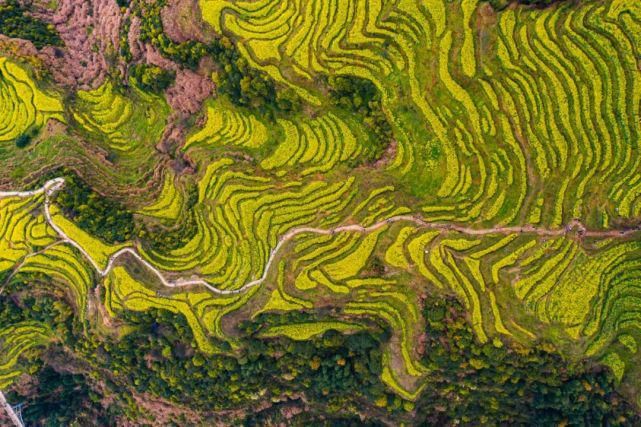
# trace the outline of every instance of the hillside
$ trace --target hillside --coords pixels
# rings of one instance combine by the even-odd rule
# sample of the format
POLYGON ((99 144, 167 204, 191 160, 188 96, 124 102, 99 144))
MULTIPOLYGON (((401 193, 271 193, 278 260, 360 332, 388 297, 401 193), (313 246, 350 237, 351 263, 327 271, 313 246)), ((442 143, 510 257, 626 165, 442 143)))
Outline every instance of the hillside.
POLYGON ((0 390, 29 425, 632 425, 640 424, 641 250, 641 3, 626 0, 508 1, 458 0, 0 0, 0 339, 0 390))

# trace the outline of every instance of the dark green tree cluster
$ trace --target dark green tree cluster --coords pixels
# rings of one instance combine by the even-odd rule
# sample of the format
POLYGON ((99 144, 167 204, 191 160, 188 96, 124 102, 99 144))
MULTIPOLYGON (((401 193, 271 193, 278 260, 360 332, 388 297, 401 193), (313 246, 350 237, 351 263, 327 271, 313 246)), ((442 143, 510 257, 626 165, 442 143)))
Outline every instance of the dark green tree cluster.
POLYGON ((227 95, 232 102, 237 105, 254 109, 262 113, 286 112, 297 111, 300 107, 301 101, 297 94, 291 89, 279 90, 273 80, 266 74, 249 66, 232 41, 224 37, 214 39, 207 44, 193 40, 177 43, 171 40, 164 32, 160 12, 166 4, 166 0, 156 2, 141 4, 137 12, 141 19, 141 41, 150 43, 157 48, 166 57, 188 68, 196 69, 202 58, 208 56, 212 58, 218 69, 217 89, 220 94, 227 95))
POLYGON ((142 224, 138 225, 138 236, 145 246, 157 251, 167 251, 176 249, 185 245, 198 233, 198 225, 196 220, 195 211, 198 199, 198 188, 194 185, 187 190, 187 197, 186 206, 179 218, 177 222, 169 227, 167 225, 154 223, 142 224))
POLYGON ((108 243, 122 243, 136 238, 148 249, 165 251, 179 248, 189 242, 196 234, 198 230, 194 209, 198 198, 198 191, 196 186, 188 187, 186 207, 178 222, 174 224, 166 224, 149 221, 143 217, 134 215, 130 209, 119 202, 104 196, 94 190, 81 178, 74 171, 67 168, 59 168, 43 175, 33 184, 33 188, 41 186, 49 179, 62 176, 65 178, 65 186, 54 195, 55 202, 61 209, 64 215, 84 230, 108 243))
POLYGON ((67 168, 59 168, 43 175, 33 184, 33 188, 41 186, 49 179, 62 176, 66 179, 62 190, 55 194, 55 202, 62 210, 65 216, 84 230, 109 243, 120 243, 137 238, 145 247, 163 251, 176 249, 186 244, 196 235, 198 229, 194 210, 198 199, 198 191, 196 186, 190 186, 187 191, 187 198, 186 207, 178 222, 174 224, 165 224, 149 221, 140 216, 135 216, 131 210, 118 201, 106 197, 95 191, 81 178, 74 171, 67 168))
MULTIPOLYGON (((153 310, 143 313, 127 312, 122 314, 122 319, 135 328, 121 339, 88 337, 80 334, 61 334, 60 339, 44 352, 41 360, 36 359, 38 369, 30 382, 38 387, 20 387, 9 392, 10 401, 25 402, 25 420, 31 425, 115 425, 125 417, 140 421, 141 415, 130 398, 129 390, 162 398, 205 413, 228 409, 244 408, 248 413, 243 425, 263 425, 260 420, 272 419, 276 413, 268 411, 259 416, 253 409, 257 402, 299 397, 303 395, 316 414, 331 421, 330 425, 363 425, 350 413, 357 404, 360 409, 376 396, 387 394, 379 378, 381 364, 380 343, 381 337, 367 333, 344 336, 334 331, 307 342, 297 342, 285 338, 261 339, 252 335, 277 320, 277 316, 267 316, 256 322, 243 322, 243 332, 251 334, 240 343, 244 349, 240 354, 207 356, 196 349, 190 328, 182 316, 167 311, 153 310)), ((311 315, 293 314, 288 319, 312 320, 311 315)), ((18 318, 10 317, 13 322, 33 317, 23 315, 18 318)))
POLYGON ((456 300, 432 297, 426 301, 424 313, 427 323, 424 362, 430 369, 429 383, 420 398, 417 409, 419 422, 432 425, 476 424, 493 425, 610 425, 637 425, 641 420, 635 412, 615 390, 612 376, 607 372, 584 364, 570 365, 557 354, 541 349, 530 349, 511 347, 497 342, 482 345, 476 342, 462 307, 456 300))
POLYGON ((10 283, 6 283, 7 277, 12 272, 6 272, 3 276, 0 282, 2 287, 2 293, 0 293, 0 325, 12 325, 26 320, 30 320, 29 311, 25 309, 25 307, 21 305, 18 297, 12 297, 12 291, 15 291, 15 280, 10 283))
POLYGON ((35 47, 39 49, 45 46, 62 46, 63 43, 59 35, 53 26, 37 19, 28 14, 26 9, 16 0, 8 0, 0 4, 0 33, 13 38, 19 38, 31 41, 35 47))
MULTIPOLYGON (((24 298, 16 299, 14 298, 12 302, 20 311, 24 320, 31 320, 40 322, 49 325, 61 325, 70 326, 73 313, 69 306, 56 295, 41 294, 37 298, 33 296, 24 296, 24 298)), ((27 285, 34 283, 28 283, 27 285)))
MULTIPOLYGON (((118 50, 121 57, 124 62, 129 63, 132 61, 133 57, 129 43, 129 35, 131 27, 131 15, 124 15, 121 25, 119 29, 119 33, 118 50)), ((120 5, 121 8, 126 6, 120 5)))
MULTIPOLYGON (((20 275, 13 278, 8 284, 6 281, 8 274, 0 280, 0 329, 12 325, 20 324, 22 322, 31 321, 50 326, 58 340, 65 341, 71 336, 73 329, 73 312, 63 299, 59 290, 53 289, 49 286, 41 287, 28 275, 20 275), (38 287, 38 297, 31 295, 38 287)), ((41 347, 34 347, 20 354, 18 363, 24 372, 37 372, 42 368, 43 363, 40 357, 41 347)))
POLYGON ((136 326, 136 331, 117 341, 109 340, 96 344, 97 348, 77 347, 86 357, 123 378, 133 379, 132 387, 140 392, 147 392, 199 410, 219 410, 249 405, 257 399, 264 400, 303 393, 314 402, 325 405, 329 401, 347 402, 386 394, 379 378, 381 362, 379 343, 380 338, 364 332, 348 336, 331 331, 313 340, 301 342, 280 338, 266 340, 255 337, 254 333, 264 327, 267 321, 263 318, 258 322, 245 322, 240 329, 249 336, 243 339, 241 354, 207 356, 197 350, 189 327, 183 317, 166 311, 151 310, 144 313, 125 313, 128 323, 136 326))
MULTIPOLYGON (((26 425, 33 426, 90 425, 110 426, 115 425, 113 417, 125 413, 120 402, 121 397, 101 395, 94 390, 92 378, 88 374, 98 377, 92 369, 84 373, 80 366, 74 366, 70 359, 76 358, 64 350, 81 344, 85 338, 83 327, 78 322, 63 290, 52 286, 50 279, 38 273, 20 273, 7 282, 8 272, 0 278, 0 328, 28 321, 49 326, 53 332, 49 349, 38 346, 20 354, 18 363, 22 371, 33 373, 21 386, 11 390, 7 390, 9 401, 24 404, 23 417, 26 425), (50 354, 60 353, 53 368, 50 354), (72 374, 68 370, 80 370, 79 374, 72 374), (111 403, 105 406, 101 403, 105 399, 111 403)), ((115 387, 110 387, 115 396, 115 387)))
POLYGON ((302 312, 292 312, 277 315, 271 314, 261 314, 251 321, 241 322, 240 329, 244 336, 248 336, 249 358, 253 358, 252 351, 266 355, 273 359, 272 363, 280 370, 274 378, 275 382, 292 372, 295 378, 295 382, 303 385, 300 390, 307 390, 308 395, 321 399, 331 396, 356 396, 372 398, 384 395, 384 388, 379 378, 381 371, 381 358, 380 343, 389 339, 386 331, 369 331, 346 335, 330 330, 307 341, 295 341, 284 337, 264 340, 255 338, 258 332, 270 325, 289 324, 320 320, 317 316, 302 312))
POLYGON ((175 72, 161 68, 157 66, 144 64, 137 64, 130 68, 130 75, 138 86, 145 90, 156 93, 160 93, 162 92, 172 85, 175 80, 175 72))
POLYGON ((32 126, 24 132, 17 137, 15 141, 16 147, 20 148, 24 148, 29 145, 38 134, 40 130, 38 127, 32 126))
POLYGON ((384 427, 389 425, 373 417, 369 419, 363 419, 358 415, 340 415, 328 414, 321 408, 310 408, 295 415, 291 414, 287 416, 283 416, 283 409, 289 402, 277 403, 259 411, 248 413, 243 422, 243 426, 248 427, 279 426, 303 426, 326 427, 384 427))
POLYGON ((2 291, 0 294, 0 326, 9 325, 28 320, 47 321, 51 321, 57 316, 51 315, 55 313, 51 298, 47 295, 41 295, 37 299, 27 294, 21 295, 21 291, 29 290, 28 285, 28 278, 14 277, 7 283, 7 279, 11 272, 7 271, 0 280, 2 291))
POLYGON ((115 405, 108 406, 106 411, 99 401, 105 397, 95 392, 89 385, 85 375, 58 371, 49 366, 45 366, 35 377, 34 386, 27 395, 19 395, 19 401, 25 405, 22 414, 26 425, 34 426, 93 425, 103 426, 116 425, 116 417, 117 413, 115 405))
POLYGON ((330 76, 325 80, 330 90, 330 99, 333 104, 339 107, 356 114, 362 118, 362 122, 368 127, 373 137, 374 146, 371 152, 371 159, 377 159, 381 156, 393 137, 392 129, 382 108, 380 90, 370 81, 363 78, 351 76, 330 76))
POLYGON ((135 12, 141 19, 140 41, 144 42, 148 42, 158 49, 162 55, 188 68, 193 69, 197 68, 201 60, 206 54, 206 46, 202 43, 193 40, 177 43, 172 40, 164 33, 162 21, 160 12, 166 4, 166 0, 162 0, 155 2, 151 2, 137 5, 135 12))
POLYGON ((75 222, 80 227, 91 234, 109 243, 116 243, 128 241, 134 236, 135 225, 133 215, 125 206, 118 202, 107 198, 97 193, 75 174, 65 171, 65 184, 62 190, 56 193, 55 201, 61 208, 65 216, 75 222))
POLYGON ((497 10, 501 10, 505 8, 512 3, 531 6, 542 8, 547 7, 555 3, 560 3, 568 0, 483 0, 490 4, 493 8, 497 10))
MULTIPOLYGON (((29 420, 35 425, 49 419, 66 424, 76 421, 93 425, 113 425, 114 418, 136 414, 127 389, 149 394, 204 412, 243 408, 249 412, 245 425, 263 425, 273 421, 292 423, 307 421, 324 425, 358 425, 355 413, 378 414, 373 402, 383 397, 389 402, 399 399, 388 392, 380 380, 381 346, 390 338, 387 331, 373 327, 370 331, 347 335, 332 331, 306 341, 296 341, 286 338, 260 338, 260 332, 273 325, 321 320, 331 313, 313 314, 294 312, 279 315, 263 314, 239 324, 241 350, 234 353, 221 342, 219 346, 230 354, 205 355, 197 349, 191 330, 184 317, 167 311, 153 309, 143 313, 124 311, 119 317, 134 329, 121 338, 86 335, 71 329, 69 315, 55 298, 40 294, 36 297, 24 296, 24 284, 8 288, 0 298, 0 323, 9 324, 25 320, 36 320, 66 327, 68 333, 60 333, 56 342, 63 359, 71 357, 78 373, 70 374, 64 370, 45 368, 36 374, 38 390, 28 392, 29 420), (282 420, 276 408, 296 401, 301 395, 312 411, 294 420, 282 420), (279 401, 273 409, 254 413, 256 401, 279 401), (109 390, 111 404, 103 407, 104 390, 109 390), (96 391, 94 378, 100 377, 103 392, 96 391)), ((641 421, 635 412, 613 388, 612 377, 605 371, 582 364, 571 366, 556 354, 543 350, 532 350, 499 343, 478 345, 460 304, 453 298, 434 296, 426 299, 424 313, 427 322, 424 363, 430 368, 429 381, 418 401, 415 414, 388 408, 394 418, 416 425, 638 425, 641 421)), ((50 357, 43 359, 39 366, 48 366, 50 357)), ((21 400, 14 392, 9 396, 14 400, 21 400)))
POLYGON ((284 112, 298 111, 301 105, 301 101, 297 94, 291 89, 277 90, 275 83, 264 73, 249 66, 247 60, 241 56, 235 45, 227 37, 213 40, 207 47, 207 54, 211 56, 218 67, 218 92, 227 95, 236 105, 253 108, 263 112, 273 111, 284 112))
POLYGON ((25 274, 21 273, 13 277, 7 284, 6 279, 0 281, 0 326, 16 324, 25 321, 35 321, 50 326, 60 339, 65 339, 73 334, 74 320, 73 311, 67 302, 63 291, 51 286, 50 280, 38 273, 25 274))

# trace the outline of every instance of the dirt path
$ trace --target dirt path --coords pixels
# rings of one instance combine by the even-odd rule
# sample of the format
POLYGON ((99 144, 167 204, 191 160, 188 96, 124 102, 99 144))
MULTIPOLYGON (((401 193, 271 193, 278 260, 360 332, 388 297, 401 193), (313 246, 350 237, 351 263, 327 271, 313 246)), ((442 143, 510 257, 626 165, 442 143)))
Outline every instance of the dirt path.
POLYGON ((575 219, 564 227, 555 229, 547 229, 530 225, 518 226, 507 226, 478 229, 452 224, 428 222, 416 215, 397 215, 381 221, 367 227, 357 224, 345 225, 327 229, 308 227, 301 227, 293 229, 280 237, 276 245, 271 251, 261 277, 246 283, 239 288, 231 290, 221 289, 213 286, 201 278, 180 279, 173 281, 168 280, 163 273, 140 255, 135 247, 128 247, 120 249, 109 257, 107 265, 103 270, 88 252, 66 234, 54 221, 50 212, 51 196, 64 186, 64 178, 56 178, 49 181, 40 189, 29 191, 16 191, 0 192, 0 198, 13 197, 18 197, 22 198, 45 194, 44 211, 47 222, 61 238, 61 242, 67 243, 75 247, 92 265, 101 278, 107 276, 112 269, 116 261, 123 255, 128 254, 134 257, 152 273, 156 276, 163 286, 173 288, 201 285, 215 293, 222 295, 233 295, 242 293, 251 288, 260 285, 266 278, 276 257, 283 246, 289 241, 301 234, 311 234, 330 235, 345 232, 359 232, 365 234, 370 233, 388 225, 398 222, 411 222, 423 229, 440 230, 446 232, 452 231, 468 235, 479 236, 497 234, 531 234, 547 237, 559 237, 575 232, 581 237, 614 238, 623 238, 640 232, 640 228, 621 230, 587 230, 579 220, 575 219))
POLYGON ((2 391, 0 391, 0 406, 4 407, 4 408, 7 413, 9 417, 16 427, 25 427, 20 418, 14 410, 12 406, 8 403, 2 391))

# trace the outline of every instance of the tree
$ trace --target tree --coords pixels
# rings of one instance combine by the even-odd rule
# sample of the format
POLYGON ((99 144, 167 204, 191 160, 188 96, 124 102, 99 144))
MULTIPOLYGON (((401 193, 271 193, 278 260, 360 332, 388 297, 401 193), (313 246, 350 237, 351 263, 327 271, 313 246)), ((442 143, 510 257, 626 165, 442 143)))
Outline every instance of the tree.
POLYGON ((18 136, 15 141, 15 145, 19 148, 23 148, 30 144, 33 139, 38 135, 39 129, 35 127, 31 127, 18 136))
POLYGON ((175 80, 175 72, 163 69, 157 66, 144 64, 138 64, 131 68, 131 75, 135 82, 143 89, 153 92, 158 93, 162 92, 172 85, 175 80))
POLYGON ((62 40, 53 26, 37 19, 28 14, 26 9, 16 0, 7 0, 4 4, 0 4, 0 33, 10 37, 19 38, 31 41, 38 49, 48 45, 59 46, 63 45, 62 40))

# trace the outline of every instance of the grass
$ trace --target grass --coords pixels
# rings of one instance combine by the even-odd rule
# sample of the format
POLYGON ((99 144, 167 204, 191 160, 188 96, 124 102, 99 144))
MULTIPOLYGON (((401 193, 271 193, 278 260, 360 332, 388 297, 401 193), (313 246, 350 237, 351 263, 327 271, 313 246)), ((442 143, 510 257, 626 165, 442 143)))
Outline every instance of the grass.
POLYGON ((271 326, 265 330, 260 332, 260 337, 267 338, 271 338, 280 336, 284 336, 291 339, 300 341, 304 340, 308 340, 315 336, 321 335, 329 330, 334 330, 343 333, 352 333, 362 329, 362 326, 354 323, 350 323, 335 321, 330 321, 324 322, 321 321, 317 322, 311 322, 283 325, 271 326))

